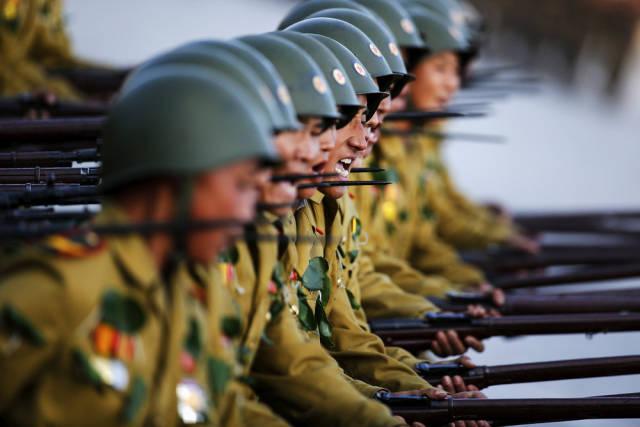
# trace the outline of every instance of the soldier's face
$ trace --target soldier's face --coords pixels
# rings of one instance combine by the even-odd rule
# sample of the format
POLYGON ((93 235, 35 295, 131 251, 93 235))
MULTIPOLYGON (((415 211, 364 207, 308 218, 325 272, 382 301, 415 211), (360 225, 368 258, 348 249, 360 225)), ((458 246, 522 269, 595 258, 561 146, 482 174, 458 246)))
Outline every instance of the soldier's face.
MULTIPOLYGON (((362 110, 345 126, 340 129, 336 132, 336 141, 335 146, 329 154, 328 161, 324 168, 323 173, 338 173, 337 177, 328 178, 325 180, 336 181, 349 181, 349 173, 359 155, 367 146, 365 128, 364 126, 365 116, 364 110, 362 110)), ((346 191, 346 187, 339 186, 335 187, 323 187, 319 190, 328 196, 336 199, 342 197, 346 191)))
MULTIPOLYGON (((283 163, 274 169, 274 176, 288 174, 308 174, 309 170, 308 165, 312 151, 312 145, 311 136, 308 131, 286 131, 278 134, 274 139, 274 144, 283 163)), ((260 192, 259 201, 263 203, 280 206, 269 209, 270 212, 280 216, 286 215, 290 209, 286 204, 293 205, 297 195, 296 182, 283 181, 275 183, 268 182, 260 188, 260 192)))
POLYGON ((444 52, 432 56, 422 61, 415 67, 414 72, 416 79, 411 86, 410 91, 410 97, 415 108, 421 110, 442 110, 460 87, 459 62, 458 56, 452 52, 444 52))
MULTIPOLYGON (((328 151, 327 147, 331 147, 334 143, 334 137, 331 132, 331 128, 328 130, 323 130, 323 123, 321 119, 317 118, 309 118, 303 122, 312 141, 312 149, 307 160, 308 173, 314 173, 318 174, 322 172, 328 159, 328 151)), ((313 196, 316 190, 315 188, 308 188, 304 189, 298 189, 297 196, 300 199, 307 199, 313 196)), ((311 183, 316 183, 323 180, 319 178, 317 179, 301 181, 298 184, 311 183)))
POLYGON ((374 145, 379 141, 380 135, 380 129, 385 117, 387 116, 391 109, 392 102, 389 96, 381 101, 378 107, 377 112, 377 116, 378 120, 369 127, 369 136, 367 142, 367 147, 362 154, 362 157, 365 158, 370 155, 374 145))
MULTIPOLYGON (((245 222, 251 221, 255 216, 255 205, 258 199, 258 188, 265 185, 271 176, 271 170, 260 167, 258 162, 254 160, 244 160, 199 176, 195 181, 191 205, 191 219, 198 220, 233 219, 245 222)), ((207 264, 213 262, 221 251, 229 247, 241 235, 242 229, 238 227, 225 227, 189 233, 187 237, 187 252, 190 260, 207 264)))

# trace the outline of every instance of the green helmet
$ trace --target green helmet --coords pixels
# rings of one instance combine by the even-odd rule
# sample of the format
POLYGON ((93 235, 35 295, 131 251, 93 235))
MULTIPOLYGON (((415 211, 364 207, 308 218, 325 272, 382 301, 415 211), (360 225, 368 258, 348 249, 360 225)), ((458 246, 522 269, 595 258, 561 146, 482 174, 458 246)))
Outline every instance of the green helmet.
POLYGON ((381 91, 387 91, 396 78, 377 46, 373 42, 365 33, 353 25, 341 20, 330 18, 310 18, 299 22, 287 28, 289 30, 305 33, 319 34, 326 36, 335 40, 342 44, 359 58, 372 76, 377 79, 381 91))
POLYGON ((375 14, 386 23, 388 27, 396 39, 399 46, 405 48, 415 48, 420 49, 425 47, 408 12, 394 0, 351 0, 364 6, 375 14))
MULTIPOLYGON (((348 49, 338 42, 326 36, 315 34, 308 34, 329 48, 342 64, 355 89, 356 94, 366 96, 367 100, 367 112, 366 117, 367 121, 373 116, 382 100, 389 96, 389 93, 379 91, 378 86, 364 66, 363 67, 358 58, 348 49)), ((288 30, 282 33, 289 32, 288 30)))
POLYGON ((288 31, 268 33, 287 40, 295 44, 309 54, 323 72, 325 79, 329 82, 329 86, 338 106, 344 118, 337 126, 342 127, 350 121, 360 109, 366 107, 359 103, 355 95, 355 90, 342 65, 332 52, 320 42, 316 40, 310 35, 288 31))
POLYGON ((348 9, 326 9, 313 14, 308 18, 322 17, 338 19, 349 23, 355 26, 365 33, 374 43, 380 50, 392 71, 396 76, 391 92, 391 96, 394 97, 399 94, 407 83, 413 80, 413 77, 408 74, 403 60, 395 39, 391 32, 383 21, 376 17, 372 17, 368 14, 348 9))
POLYGON ((215 50, 221 49, 232 54, 247 64, 262 80, 267 86, 276 101, 285 123, 283 130, 297 130, 300 126, 288 90, 274 66, 267 58, 258 51, 250 46, 235 40, 203 40, 192 42, 184 46, 200 46, 204 48, 215 50))
POLYGON ((101 151, 103 166, 103 188, 108 190, 147 178, 166 175, 191 177, 243 159, 256 158, 274 161, 276 155, 271 145, 270 124, 262 120, 260 112, 250 101, 245 90, 232 79, 216 71, 204 70, 201 66, 183 65, 164 65, 150 72, 127 92, 120 95, 112 104, 103 131, 103 144, 101 151))
POLYGON ((144 81, 145 74, 156 67, 171 64, 188 64, 200 66, 207 70, 215 70, 234 80, 244 88, 251 103, 256 105, 271 123, 274 132, 281 130, 285 125, 284 119, 277 107, 276 100, 257 74, 248 66, 233 55, 219 49, 215 51, 199 46, 190 45, 181 47, 164 54, 155 57, 139 66, 130 76, 125 83, 121 91, 126 92, 137 85, 139 81, 144 81))
POLYGON ((351 0, 310 0, 299 4, 292 9, 290 11, 281 22, 278 27, 278 30, 282 30, 308 17, 312 14, 321 10, 332 8, 345 8, 357 10, 366 13, 370 13, 368 9, 350 1, 351 0))
POLYGON ((411 15, 424 41, 430 55, 448 51, 457 52, 463 61, 468 53, 470 46, 469 42, 464 32, 461 27, 456 26, 447 19, 420 6, 410 6, 406 9, 411 15))
POLYGON ((461 3, 456 0, 400 0, 404 7, 422 7, 446 20, 451 24, 459 29, 459 31, 463 32, 469 44, 466 51, 463 53, 466 60, 476 55, 478 50, 478 44, 480 40, 480 35, 477 29, 469 19, 469 14, 468 9, 465 9, 461 3))
POLYGON ((328 89, 328 84, 318 66, 308 54, 293 43, 270 34, 243 36, 237 40, 251 46, 259 51, 270 60, 286 84, 292 98, 297 114, 304 117, 314 116, 326 119, 326 127, 341 117, 337 109, 335 100, 332 94, 328 89))

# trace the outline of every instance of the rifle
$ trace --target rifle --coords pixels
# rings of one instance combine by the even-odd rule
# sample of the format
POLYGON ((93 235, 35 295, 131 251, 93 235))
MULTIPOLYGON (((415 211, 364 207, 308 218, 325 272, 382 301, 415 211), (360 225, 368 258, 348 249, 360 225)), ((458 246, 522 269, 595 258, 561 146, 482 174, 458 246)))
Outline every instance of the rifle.
POLYGON ((424 362, 416 364, 415 371, 431 384, 435 386, 441 384, 443 376, 460 376, 468 384, 472 384, 482 389, 494 385, 587 378, 640 374, 640 356, 628 356, 592 358, 519 364, 488 366, 478 366, 474 368, 467 368, 460 364, 431 364, 424 362))
POLYGON ((482 305, 491 309, 499 309, 500 313, 504 315, 547 314, 592 313, 602 313, 628 311, 640 311, 640 297, 636 298, 628 296, 611 296, 607 295, 597 296, 567 294, 563 295, 506 295, 504 304, 499 307, 494 304, 490 295, 476 294, 470 294, 450 292, 446 298, 429 297, 429 300, 441 309, 446 311, 465 312, 468 305, 482 305))
POLYGON ((531 287, 563 285, 577 283, 583 283, 630 278, 640 276, 640 264, 636 262, 632 264, 626 264, 595 268, 585 268, 567 273, 554 274, 538 273, 533 273, 523 277, 515 276, 500 277, 492 279, 491 282, 494 286, 504 289, 513 289, 531 287))
POLYGON ((514 221, 522 227, 531 231, 573 231, 582 232, 587 231, 605 232, 608 230, 639 230, 638 223, 640 219, 640 211, 631 209, 630 210, 610 211, 603 211, 599 212, 595 211, 575 212, 543 214, 523 214, 515 216, 514 221))
POLYGON ((100 194, 97 186, 93 185, 82 186, 78 185, 58 186, 51 186, 39 184, 32 185, 26 184, 34 190, 22 191, 7 191, 14 187, 24 187, 24 186, 8 184, 6 185, 0 185, 0 209, 10 209, 22 206, 77 204, 91 204, 100 202, 100 194))
POLYGON ((6 144, 17 141, 62 140, 94 140, 100 137, 103 125, 106 119, 103 115, 99 117, 65 118, 57 119, 27 120, 0 120, 0 145, 6 144))
POLYGON ((616 288, 618 289, 604 290, 591 291, 571 292, 563 293, 557 296, 599 296, 597 297, 604 296, 627 297, 640 297, 640 288, 616 288))
POLYGON ((477 318, 472 318, 464 314, 440 314, 430 313, 423 319, 386 319, 370 320, 369 324, 372 332, 379 336, 387 346, 398 346, 410 351, 420 351, 428 349, 439 331, 454 330, 462 337, 471 336, 482 339, 497 336, 537 335, 582 333, 591 334, 605 332, 635 331, 640 329, 640 313, 622 313, 613 313, 512 316, 477 318))
POLYGON ((47 71, 51 75, 61 77, 67 80, 75 87, 86 94, 93 95, 109 95, 119 90, 127 76, 132 70, 132 68, 114 70, 91 68, 55 68, 47 71))
POLYGON ((12 152, 8 152, 0 153, 0 167, 28 167, 32 166, 49 167, 70 167, 74 161, 81 162, 98 161, 100 156, 97 148, 87 148, 75 150, 70 152, 60 151, 12 152))
POLYGON ((551 266, 587 264, 591 265, 600 264, 609 264, 622 263, 640 260, 640 245, 603 245, 599 246, 549 246, 542 247, 540 252, 535 255, 527 254, 509 249, 500 250, 493 252, 465 252, 461 256, 464 261, 472 264, 488 272, 495 272, 534 269, 551 266))
POLYGON ((24 209, 11 211, 4 214, 0 214, 0 221, 7 223, 11 223, 29 221, 47 221, 51 222, 70 221, 82 222, 92 218, 97 212, 93 212, 87 209, 83 209, 74 211, 68 211, 58 212, 51 208, 44 208, 40 209, 24 209))
POLYGON ((414 128, 406 130, 387 128, 382 127, 381 132, 384 135, 399 135, 403 136, 418 135, 423 135, 446 140, 461 140, 469 142, 495 143, 500 144, 506 142, 506 138, 498 135, 488 135, 465 133, 445 133, 422 128, 414 128))
POLYGON ((640 397, 602 397, 555 399, 464 399, 450 398, 441 401, 431 400, 425 396, 394 396, 388 393, 382 396, 380 400, 389 406, 394 414, 403 417, 408 423, 419 422, 429 426, 442 425, 461 420, 495 420, 494 425, 511 425, 521 423, 535 423, 590 419, 605 419, 640 418, 640 397))
POLYGON ((49 183, 67 183, 90 184, 98 184, 100 181, 101 168, 88 168, 84 167, 78 168, 55 167, 51 168, 41 167, 33 168, 0 168, 0 184, 21 184, 30 183, 34 184, 49 183))
POLYGON ((52 102, 47 101, 44 96, 35 96, 30 94, 26 94, 11 98, 0 98, 0 117, 24 117, 27 112, 33 109, 46 111, 51 115, 57 117, 90 116, 104 116, 107 112, 108 104, 100 102, 92 102, 82 103, 56 100, 52 102))
POLYGON ((384 120, 389 122, 398 121, 402 121, 423 122, 427 121, 451 118, 469 118, 484 117, 485 113, 471 113, 456 111, 401 111, 403 112, 391 113, 384 120))

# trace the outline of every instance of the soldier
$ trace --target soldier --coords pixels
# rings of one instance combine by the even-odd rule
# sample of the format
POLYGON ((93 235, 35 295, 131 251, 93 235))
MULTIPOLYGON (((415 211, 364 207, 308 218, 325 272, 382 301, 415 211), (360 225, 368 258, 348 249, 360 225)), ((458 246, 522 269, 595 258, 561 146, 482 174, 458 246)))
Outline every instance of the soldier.
MULTIPOLYGON (((418 21, 418 25, 431 41, 431 52, 414 69, 417 79, 409 93, 409 101, 414 108, 424 110, 442 110, 447 102, 460 88, 460 77, 478 48, 473 43, 473 31, 467 29, 462 9, 442 1, 430 2, 414 1, 417 5, 411 6, 409 10, 418 21), (438 7, 438 13, 431 10, 438 7), (443 10, 448 12, 445 18, 443 10)), ((534 254, 538 248, 536 242, 519 233, 512 223, 497 216, 487 208, 470 201, 455 188, 441 157, 442 140, 431 137, 421 136, 419 144, 425 151, 426 165, 433 180, 431 187, 427 189, 430 209, 437 219, 435 222, 437 231, 444 241, 459 249, 484 249, 493 244, 503 244, 534 254)), ((435 124, 436 130, 443 125, 435 124)))
POLYGON ((95 225, 128 227, 131 233, 100 238, 92 233, 51 236, 27 249, 3 268, 0 289, 0 304, 2 308, 0 369, 6 384, 0 396, 0 412, 4 421, 15 424, 118 424, 217 423, 218 415, 229 407, 227 387, 233 373, 230 362, 235 355, 226 336, 228 320, 222 290, 199 280, 198 272, 238 235, 234 224, 252 219, 257 184, 269 176, 263 170, 262 161, 275 159, 270 143, 270 126, 249 102, 237 95, 243 90, 222 74, 191 67, 165 66, 116 101, 105 126, 102 156, 104 167, 103 183, 108 196, 95 225), (194 228, 221 219, 234 220, 231 227, 210 229, 194 228), (157 232, 140 237, 138 227, 153 223, 157 232))
MULTIPOLYGON (((283 284, 287 279, 281 265, 277 263, 279 241, 257 241, 250 239, 237 245, 219 265, 226 275, 227 284, 233 291, 244 321, 240 334, 241 340, 243 372, 250 381, 236 385, 247 400, 243 407, 248 425, 278 425, 282 423, 274 412, 259 406, 257 392, 275 411, 293 423, 345 425, 355 423, 365 425, 396 425, 402 422, 391 416, 386 408, 364 397, 345 381, 344 374, 316 341, 307 341, 298 329, 291 299, 285 297, 283 284)), ((298 112, 304 112, 301 118, 310 121, 329 117, 334 114, 336 101, 330 88, 336 89, 341 109, 345 112, 358 105, 356 97, 343 91, 352 84, 347 80, 340 66, 323 65, 335 83, 328 83, 310 57, 297 46, 302 45, 309 46, 309 40, 298 37, 268 35, 243 37, 241 41, 257 49, 269 58, 289 88, 292 102, 298 112), (333 104, 333 110, 327 108, 327 100, 333 104), (285 39, 296 39, 297 44, 285 39)), ((288 237, 290 214, 278 219, 281 208, 261 213, 262 221, 250 228, 249 235, 288 237)), ((296 172, 296 163, 306 163, 310 168, 316 157, 303 156, 283 146, 285 163, 280 173, 296 172), (293 163, 294 169, 287 169, 289 163, 293 163)), ((308 141, 309 145, 317 144, 329 133, 326 131, 308 141)), ((267 185, 262 194, 269 201, 275 187, 267 185)), ((381 388, 369 386, 373 394, 381 388)))
MULTIPOLYGON (((50 22, 57 19, 51 12, 60 13, 60 1, 53 5, 51 1, 41 1, 0 0, 0 58, 2 58, 2 67, 0 71, 0 96, 11 96, 30 91, 38 91, 47 90, 58 96, 71 99, 75 99, 80 97, 78 92, 62 79, 49 77, 39 61, 39 55, 43 54, 43 47, 51 47, 41 43, 48 33, 45 29, 44 22, 50 22)), ((61 26, 59 35, 64 33, 61 26)))

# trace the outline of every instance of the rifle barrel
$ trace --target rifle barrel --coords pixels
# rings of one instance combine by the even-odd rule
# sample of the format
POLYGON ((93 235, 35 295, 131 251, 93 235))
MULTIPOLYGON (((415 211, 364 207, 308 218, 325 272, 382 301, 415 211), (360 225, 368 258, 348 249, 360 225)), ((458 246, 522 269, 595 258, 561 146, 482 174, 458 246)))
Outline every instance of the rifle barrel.
POLYGON ((69 118, 57 119, 29 120, 4 120, 0 121, 0 140, 7 143, 13 141, 53 140, 70 139, 78 140, 95 139, 100 136, 105 119, 102 115, 98 117, 69 118))
POLYGON ((592 358, 530 363, 489 366, 479 366, 471 369, 462 367, 448 370, 442 374, 438 371, 439 365, 430 365, 428 370, 419 372, 430 384, 437 385, 441 383, 443 375, 460 375, 465 382, 481 388, 497 385, 573 379, 640 374, 640 355, 627 356, 592 358))
POLYGON ((492 280, 492 284, 497 287, 504 289, 513 289, 531 287, 560 285, 578 283, 586 283, 605 280, 610 280, 630 278, 640 276, 640 264, 635 263, 633 264, 627 264, 596 268, 587 268, 568 273, 556 274, 533 274, 523 277, 503 277, 492 280))
POLYGON ((404 112, 391 113, 384 119, 389 122, 398 121, 423 121, 436 120, 450 118, 463 118, 480 117, 484 116, 484 113, 472 113, 456 111, 402 111, 404 112))
POLYGON ((386 345, 402 347, 410 351, 421 351, 429 348, 431 342, 439 331, 453 329, 462 337, 473 336, 482 339, 497 336, 539 335, 584 333, 589 334, 608 332, 635 331, 640 329, 640 313, 624 313, 596 313, 553 315, 530 315, 477 318, 471 318, 460 316, 458 321, 432 321, 439 316, 427 316, 427 319, 393 319, 373 320, 369 322, 372 332, 378 335, 386 345))
POLYGON ((420 422, 426 425, 439 425, 461 420, 499 420, 500 424, 524 422, 536 423, 545 422, 590 419, 607 419, 640 418, 640 397, 596 397, 592 398, 547 399, 460 399, 452 398, 441 401, 433 401, 426 399, 406 399, 407 403, 401 403, 401 399, 397 398, 392 401, 385 402, 390 406, 394 414, 403 417, 408 423, 420 422))
POLYGON ((7 152, 0 152, 0 167, 9 167, 13 168, 22 167, 31 167, 35 166, 44 167, 70 167, 73 162, 86 162, 99 160, 99 154, 97 148, 88 148, 86 149, 79 149, 71 152, 57 151, 15 152, 17 151, 7 152))

